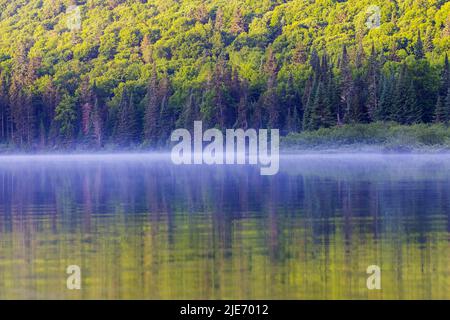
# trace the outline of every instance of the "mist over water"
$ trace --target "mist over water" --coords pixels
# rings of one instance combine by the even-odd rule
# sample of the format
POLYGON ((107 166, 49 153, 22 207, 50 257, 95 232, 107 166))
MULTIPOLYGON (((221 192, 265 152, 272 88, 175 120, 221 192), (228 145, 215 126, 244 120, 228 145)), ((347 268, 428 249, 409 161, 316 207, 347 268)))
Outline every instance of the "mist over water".
POLYGON ((274 176, 261 176, 257 165, 172 165, 169 154, 116 154, 112 155, 80 155, 0 156, 0 298, 105 298, 192 299, 209 298, 232 299, 271 298, 275 299, 376 298, 450 298, 450 155, 313 154, 281 156, 280 173, 274 176), (382 290, 369 291, 366 287, 366 268, 374 263, 382 268, 382 290), (82 291, 66 289, 66 267, 73 264, 82 268, 82 291))

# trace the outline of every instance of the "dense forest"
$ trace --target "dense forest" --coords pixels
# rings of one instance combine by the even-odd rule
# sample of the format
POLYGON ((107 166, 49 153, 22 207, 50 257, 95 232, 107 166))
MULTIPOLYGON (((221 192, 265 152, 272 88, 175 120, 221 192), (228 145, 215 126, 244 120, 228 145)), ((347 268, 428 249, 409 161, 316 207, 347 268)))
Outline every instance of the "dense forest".
POLYGON ((205 126, 221 128, 279 128, 283 134, 312 130, 348 124, 392 121, 406 125, 418 123, 447 123, 450 119, 450 2, 443 0, 292 0, 209 0, 205 1, 189 0, 0 0, 0 144, 23 148, 69 147, 79 144, 96 148, 110 144, 123 147, 140 146, 155 148, 167 146, 171 130, 178 127, 191 128, 194 120, 203 120, 205 126))

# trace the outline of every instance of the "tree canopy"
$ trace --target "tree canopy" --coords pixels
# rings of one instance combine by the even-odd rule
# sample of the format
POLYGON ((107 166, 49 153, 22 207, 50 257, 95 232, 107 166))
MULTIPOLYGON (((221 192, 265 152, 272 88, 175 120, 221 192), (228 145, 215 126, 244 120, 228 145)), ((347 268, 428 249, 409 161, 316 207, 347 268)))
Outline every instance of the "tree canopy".
POLYGON ((450 2, 443 0, 323 0, 315 1, 293 0, 209 0, 205 1, 189 0, 0 0, 0 140, 22 146, 69 144, 79 142, 100 146, 109 141, 125 145, 146 143, 153 147, 166 145, 170 130, 180 126, 189 128, 193 120, 201 119, 211 127, 228 128, 238 126, 280 128, 283 133, 327 127, 348 123, 392 120, 405 124, 448 121, 450 74, 447 56, 450 52, 450 2))

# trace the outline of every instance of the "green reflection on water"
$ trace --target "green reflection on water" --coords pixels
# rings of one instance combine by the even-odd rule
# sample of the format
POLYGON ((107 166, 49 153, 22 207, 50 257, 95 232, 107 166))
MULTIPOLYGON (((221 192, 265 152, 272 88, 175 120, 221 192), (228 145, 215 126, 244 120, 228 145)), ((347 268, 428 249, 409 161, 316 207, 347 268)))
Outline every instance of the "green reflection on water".
POLYGON ((0 164, 0 299, 26 298, 139 299, 383 299, 450 299, 449 231, 450 185, 450 162, 446 160, 384 158, 372 160, 303 158, 286 160, 280 174, 274 177, 261 177, 257 168, 234 168, 174 167, 165 162, 138 161, 35 164, 0 164), (73 263, 82 269, 82 290, 67 290, 65 268, 73 263), (374 263, 382 269, 382 290, 366 290, 366 268, 374 263))

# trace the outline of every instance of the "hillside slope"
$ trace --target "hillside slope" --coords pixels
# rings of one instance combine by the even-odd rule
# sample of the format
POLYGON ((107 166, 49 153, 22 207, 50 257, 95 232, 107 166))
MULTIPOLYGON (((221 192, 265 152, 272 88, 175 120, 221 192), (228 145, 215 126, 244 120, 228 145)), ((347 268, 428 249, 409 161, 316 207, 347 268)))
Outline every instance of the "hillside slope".
POLYGON ((100 146, 107 142, 115 142, 125 146, 145 142, 153 146, 165 144, 171 129, 178 126, 189 127, 194 119, 201 119, 211 126, 226 127, 268 127, 281 128, 283 132, 309 130, 345 123, 393 120, 405 124, 436 121, 445 123, 450 117, 450 101, 444 56, 450 52, 450 3, 443 0, 369 1, 298 0, 288 1, 263 0, 205 1, 161 0, 151 1, 97 0, 80 1, 72 0, 0 0, 0 115, 1 119, 0 140, 22 146, 45 146, 80 142, 100 146), (80 26, 76 19, 79 10, 80 26), (380 12, 378 27, 376 16, 380 12))

